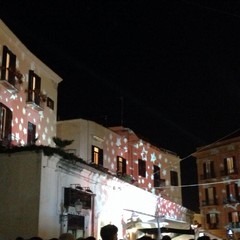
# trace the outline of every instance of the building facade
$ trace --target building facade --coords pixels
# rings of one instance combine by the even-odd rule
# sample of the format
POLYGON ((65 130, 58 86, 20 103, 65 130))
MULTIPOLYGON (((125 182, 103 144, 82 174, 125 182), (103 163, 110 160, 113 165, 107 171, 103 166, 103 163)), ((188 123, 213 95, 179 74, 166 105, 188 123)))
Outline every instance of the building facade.
POLYGON ((32 144, 34 142, 45 145, 53 145, 52 137, 56 135, 56 122, 57 100, 57 91, 58 85, 62 80, 59 76, 50 69, 29 51, 19 40, 4 23, 0 19, 0 118, 1 127, 0 130, 0 140, 1 146, 20 145, 32 144))
POLYGON ((176 235, 171 229, 189 230, 190 216, 187 209, 180 205, 170 201, 144 190, 110 174, 100 171, 85 163, 73 161, 69 159, 63 158, 56 153, 51 155, 44 150, 40 151, 29 150, 25 151, 12 148, 11 153, 0 153, 1 160, 0 177, 1 175, 0 191, 3 193, 0 199, 0 212, 1 216, 0 223, 0 234, 7 238, 12 239, 21 236, 27 239, 33 236, 39 236, 45 239, 57 237, 63 232, 71 232, 77 237, 86 237, 92 235, 99 239, 100 237, 100 228, 105 225, 111 223, 116 225, 119 230, 119 239, 135 239, 142 236, 148 229, 155 238, 157 233, 151 231, 157 228, 158 222, 162 232, 167 227, 172 236, 176 235), (81 203, 76 209, 76 203, 79 199, 81 203), (157 216, 161 217, 157 223, 157 216), (137 216, 137 220, 133 219, 137 216))
POLYGON ((149 229, 162 228, 167 225, 169 229, 188 229, 193 214, 182 206, 180 171, 180 161, 178 156, 170 151, 158 148, 141 139, 131 130, 123 127, 107 128, 91 121, 81 119, 57 122, 57 88, 62 79, 30 52, 2 21, 0 21, 0 146, 1 177, 0 186, 1 197, 0 202, 0 235, 10 239, 21 236, 27 239, 34 236, 39 236, 45 239, 56 237, 63 232, 71 232, 77 237, 85 237, 93 234, 98 240, 101 226, 110 223, 116 224, 119 229, 119 239, 134 239, 144 234, 149 229), (57 145, 59 139, 75 140, 64 148, 57 145), (140 231, 133 231, 137 225, 140 231), (137 222, 132 218, 137 215, 137 222))
POLYGON ((205 230, 223 238, 230 237, 226 234, 228 230, 233 231, 236 238, 239 238, 240 226, 240 187, 239 179, 240 155, 240 137, 233 137, 233 138, 220 141, 210 145, 199 148, 194 155, 197 160, 198 177, 199 187, 199 200, 200 210, 203 217, 202 220, 202 226, 205 230))
POLYGON ((67 146, 66 150, 71 151, 88 163, 91 163, 104 166, 110 173, 124 177, 129 177, 134 185, 152 193, 157 195, 161 194, 165 198, 181 205, 182 203, 181 187, 180 158, 174 153, 164 149, 160 149, 141 139, 130 129, 122 127, 117 127, 107 128, 89 120, 79 119, 75 119, 73 120, 59 121, 57 124, 57 136, 63 139, 74 140, 72 144, 67 146))

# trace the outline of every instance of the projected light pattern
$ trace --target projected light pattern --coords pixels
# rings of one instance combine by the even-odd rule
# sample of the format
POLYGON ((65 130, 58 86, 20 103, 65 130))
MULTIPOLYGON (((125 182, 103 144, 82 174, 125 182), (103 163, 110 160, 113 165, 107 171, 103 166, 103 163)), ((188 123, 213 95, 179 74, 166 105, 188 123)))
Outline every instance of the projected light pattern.
POLYGON ((183 221, 186 221, 186 213, 187 209, 184 207, 180 205, 165 199, 160 197, 161 198, 158 198, 157 206, 157 210, 156 215, 161 216, 163 216, 168 219, 175 219, 183 221))
POLYGON ((26 103, 26 94, 23 90, 23 86, 18 94, 13 94, 7 91, 4 87, 0 85, 0 102, 12 110, 12 145, 25 145, 27 142, 27 135, 28 121, 36 125, 36 138, 38 138, 36 144, 41 145, 53 145, 52 137, 56 135, 56 119, 55 112, 51 109, 45 106, 44 111, 38 111, 27 106, 26 103))
POLYGON ((7 120, 12 118, 11 125, 12 129, 11 130, 12 135, 11 138, 13 145, 24 145, 28 143, 28 137, 29 133, 28 128, 29 125, 36 127, 35 136, 32 130, 31 141, 32 144, 32 137, 34 141, 38 138, 35 144, 40 145, 53 145, 52 137, 56 135, 56 110, 47 106, 47 98, 53 104, 57 105, 57 89, 58 85, 62 80, 58 75, 49 68, 33 54, 29 50, 4 23, 0 20, 0 64, 1 70, 10 66, 11 65, 10 69, 14 69, 15 76, 12 78, 7 71, 0 71, 0 101, 9 111, 7 120), (30 98, 29 98, 31 91, 33 92, 30 98), (31 101, 28 105, 27 101, 31 101))
POLYGON ((116 160, 118 155, 126 159, 126 165, 127 169, 126 173, 132 176, 137 180, 137 186, 148 191, 153 193, 157 193, 157 191, 153 184, 154 180, 154 164, 160 168, 160 177, 165 180, 166 187, 160 191, 164 191, 164 196, 168 197, 178 203, 181 203, 181 189, 177 187, 171 186, 170 177, 170 171, 176 171, 180 176, 180 164, 179 157, 166 150, 165 151, 154 146, 138 138, 133 142, 129 141, 123 134, 123 136, 119 135, 119 130, 117 133, 110 131, 104 138, 103 144, 104 160, 104 167, 108 168, 110 172, 116 172, 117 166, 116 160), (139 176, 138 169, 138 159, 143 159, 146 163, 146 176, 144 177, 139 176))

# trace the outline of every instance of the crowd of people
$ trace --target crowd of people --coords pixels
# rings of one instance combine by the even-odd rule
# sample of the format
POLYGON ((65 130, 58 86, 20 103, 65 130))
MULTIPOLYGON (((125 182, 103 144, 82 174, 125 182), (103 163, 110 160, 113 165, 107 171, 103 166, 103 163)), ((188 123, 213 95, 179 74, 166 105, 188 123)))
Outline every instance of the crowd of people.
MULTIPOLYGON (((111 224, 109 224, 104 226, 103 226, 100 231, 100 235, 102 240, 118 240, 118 229, 115 225, 111 224)), ((85 238, 82 237, 76 238, 75 237, 73 234, 69 233, 63 233, 57 238, 52 238, 48 240, 95 240, 97 239, 93 236, 89 236, 85 238)), ((154 240, 149 236, 146 235, 136 240, 154 240)), ((205 236, 198 237, 197 240, 211 240, 209 236, 203 235, 205 236)), ((163 240, 171 240, 171 238, 169 235, 165 235, 160 239, 163 240)), ((28 240, 44 240, 40 237, 33 237, 28 240)), ((24 240, 24 238, 20 237, 18 237, 14 240, 24 240)))

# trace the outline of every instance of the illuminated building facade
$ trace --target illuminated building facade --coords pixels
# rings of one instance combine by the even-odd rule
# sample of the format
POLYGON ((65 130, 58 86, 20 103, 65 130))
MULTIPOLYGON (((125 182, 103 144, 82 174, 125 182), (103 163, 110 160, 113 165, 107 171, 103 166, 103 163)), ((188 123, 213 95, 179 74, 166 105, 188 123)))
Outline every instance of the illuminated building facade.
POLYGON ((2 146, 19 145, 26 145, 35 142, 38 144, 49 145, 53 145, 52 137, 57 135, 56 134, 57 88, 62 79, 32 54, 16 37, 0 19, 0 118, 1 127, 0 130, 0 142, 2 146))
POLYGON ((197 159, 199 190, 199 202, 201 213, 203 217, 202 226, 205 230, 214 234, 219 237, 226 238, 227 229, 231 229, 234 233, 237 240, 239 238, 240 226, 240 184, 239 179, 240 175, 239 171, 240 165, 240 137, 234 137, 230 139, 227 139, 199 148, 194 155, 197 159))
POLYGON ((170 151, 156 147, 138 137, 131 129, 122 127, 115 127, 107 128, 92 121, 80 119, 60 121, 57 124, 57 135, 62 139, 74 140, 72 144, 67 146, 66 150, 74 153, 88 163, 92 163, 103 166, 105 168, 111 173, 127 178, 128 177, 132 179, 132 183, 136 186, 157 195, 161 194, 165 198, 181 205, 182 203, 180 169, 180 158, 174 153, 170 151))
POLYGON ((111 222, 119 227, 119 238, 128 239, 140 236, 130 231, 129 222, 134 214, 138 213, 140 228, 156 228, 156 216, 160 216, 164 222, 159 223, 162 229, 163 224, 177 228, 186 228, 190 225, 191 217, 188 210, 182 206, 180 171, 180 159, 176 154, 166 150, 157 148, 139 137, 129 129, 120 127, 112 128, 106 128, 96 123, 82 119, 65 121, 57 123, 57 88, 62 79, 31 53, 8 28, 4 23, 0 20, 0 149, 1 175, 0 188, 1 195, 0 202, 0 233, 9 240, 21 236, 27 239, 34 236, 39 236, 46 240, 57 236, 64 231, 72 232, 76 237, 94 235, 98 240, 100 227, 111 222), (74 140, 72 144, 62 149, 53 140, 56 136, 62 139, 74 140))

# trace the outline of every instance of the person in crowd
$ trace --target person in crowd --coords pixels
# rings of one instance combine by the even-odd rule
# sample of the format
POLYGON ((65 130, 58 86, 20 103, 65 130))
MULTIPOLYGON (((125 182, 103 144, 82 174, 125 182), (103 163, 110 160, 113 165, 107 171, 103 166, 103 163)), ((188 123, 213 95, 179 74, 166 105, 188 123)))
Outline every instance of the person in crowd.
POLYGON ((85 238, 83 237, 79 237, 75 240, 85 240, 85 238))
POLYGON ((109 224, 104 226, 103 226, 100 231, 100 235, 102 239, 103 240, 117 240, 118 238, 118 229, 115 225, 111 224, 109 224))
POLYGON ((198 237, 197 240, 211 240, 211 238, 209 236, 205 235, 198 237))
POLYGON ((19 236, 14 239, 16 240, 24 240, 24 238, 20 236, 19 236))
POLYGON ((59 236, 59 240, 76 240, 73 234, 69 233, 63 233, 59 236))
POLYGON ((32 237, 28 240, 43 240, 43 238, 36 236, 32 237))
POLYGON ((164 235, 162 238, 162 240, 171 240, 171 237, 168 235, 164 235))
POLYGON ((149 236, 145 235, 141 237, 136 240, 154 240, 149 236))
POLYGON ((97 239, 93 236, 89 236, 84 239, 86 240, 95 240, 97 239))

